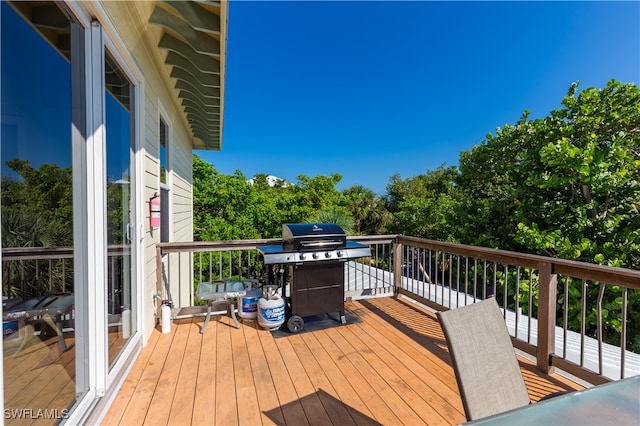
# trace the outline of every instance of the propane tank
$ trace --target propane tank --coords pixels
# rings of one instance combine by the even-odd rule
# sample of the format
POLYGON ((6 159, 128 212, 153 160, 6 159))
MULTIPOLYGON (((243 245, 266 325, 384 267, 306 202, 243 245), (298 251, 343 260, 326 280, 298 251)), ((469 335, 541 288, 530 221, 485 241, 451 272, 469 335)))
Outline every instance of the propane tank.
POLYGON ((255 320, 257 316, 257 305, 259 300, 263 294, 261 290, 257 287, 258 283, 257 280, 250 279, 245 281, 246 289, 246 294, 240 297, 240 305, 238 311, 238 316, 244 320, 249 321, 255 320))
POLYGON ((273 291, 266 291, 257 303, 257 316, 258 324, 265 329, 274 330, 278 329, 285 322, 285 300, 273 291))
POLYGON ((169 304, 170 303, 165 303, 163 302, 161 310, 161 314, 162 332, 163 334, 167 334, 170 333, 171 329, 171 308, 169 304))

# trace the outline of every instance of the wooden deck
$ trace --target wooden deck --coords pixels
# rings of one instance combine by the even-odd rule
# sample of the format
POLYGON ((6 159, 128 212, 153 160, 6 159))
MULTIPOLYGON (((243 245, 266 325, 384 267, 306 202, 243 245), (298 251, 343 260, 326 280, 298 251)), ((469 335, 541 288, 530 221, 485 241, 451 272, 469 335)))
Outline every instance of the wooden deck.
MULTIPOLYGON (((199 334, 203 318, 185 319, 174 322, 171 333, 164 335, 155 330, 101 423, 105 425, 163 425, 167 424, 242 425, 276 424, 281 425, 344 425, 457 424, 466 421, 443 335, 435 315, 405 300, 390 297, 347 303, 347 309, 356 319, 353 323, 278 337, 253 322, 246 322, 237 330, 227 316, 221 316, 211 321, 204 335, 199 334)), ((548 392, 581 387, 557 375, 541 375, 528 361, 521 360, 522 368, 533 402, 548 392)))

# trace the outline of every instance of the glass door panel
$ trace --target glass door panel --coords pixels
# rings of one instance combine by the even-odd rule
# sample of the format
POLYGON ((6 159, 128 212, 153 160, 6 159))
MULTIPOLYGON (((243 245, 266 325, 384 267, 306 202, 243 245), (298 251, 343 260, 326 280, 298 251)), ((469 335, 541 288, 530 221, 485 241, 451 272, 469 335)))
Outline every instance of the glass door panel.
POLYGON ((75 331, 74 280, 72 151, 72 102, 71 98, 72 72, 71 61, 81 60, 70 51, 71 22, 67 14, 53 2, 4 2, 0 4, 1 28, 1 153, 2 196, 1 200, 2 248, 3 344, 4 414, 5 424, 23 423, 39 413, 45 413, 51 424, 63 416, 76 397, 76 346, 82 337, 75 331))
POLYGON ((135 204, 132 199, 133 155, 133 118, 131 96, 133 87, 113 57, 107 52, 105 56, 105 106, 107 169, 106 189, 107 205, 108 283, 107 287, 108 359, 111 368, 133 331, 134 317, 132 298, 132 267, 131 246, 134 229, 132 221, 133 213, 131 209, 135 204))

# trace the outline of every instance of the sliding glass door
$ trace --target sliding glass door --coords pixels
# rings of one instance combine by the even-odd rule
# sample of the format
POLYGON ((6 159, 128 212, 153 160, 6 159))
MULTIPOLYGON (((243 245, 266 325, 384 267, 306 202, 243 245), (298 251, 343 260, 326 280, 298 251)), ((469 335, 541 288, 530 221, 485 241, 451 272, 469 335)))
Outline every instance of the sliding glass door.
POLYGON ((76 343, 83 337, 76 334, 75 291, 79 284, 74 281, 73 201, 75 188, 72 183, 72 82, 77 76, 71 64, 83 55, 74 50, 69 42, 74 24, 67 13, 53 2, 3 2, 1 6, 1 114, 2 234, 3 356, 4 416, 6 424, 44 417, 55 419, 63 418, 76 398, 76 343))
POLYGON ((104 395, 110 385, 111 374, 122 371, 127 366, 118 362, 136 333, 135 251, 132 246, 136 234, 135 163, 135 86, 120 57, 106 47, 104 30, 79 8, 75 15, 60 2, 2 2, 0 6, 1 32, 1 129, 0 138, 2 253, 4 423, 30 423, 43 418, 53 423, 70 415, 70 420, 82 418, 76 412, 89 409, 95 399, 104 395))

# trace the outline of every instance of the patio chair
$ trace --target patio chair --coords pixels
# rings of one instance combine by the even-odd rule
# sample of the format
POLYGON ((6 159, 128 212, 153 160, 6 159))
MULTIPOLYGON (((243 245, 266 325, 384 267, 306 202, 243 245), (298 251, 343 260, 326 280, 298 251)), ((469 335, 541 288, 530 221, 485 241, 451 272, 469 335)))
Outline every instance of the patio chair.
POLYGON ((474 420, 527 405, 531 402, 502 313, 495 299, 491 298, 479 302, 452 310, 436 313, 444 333, 451 358, 467 421, 474 420))

